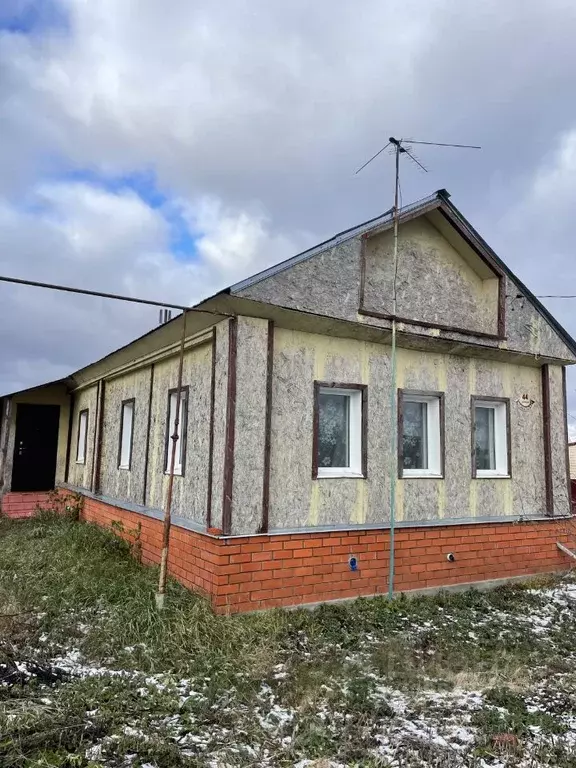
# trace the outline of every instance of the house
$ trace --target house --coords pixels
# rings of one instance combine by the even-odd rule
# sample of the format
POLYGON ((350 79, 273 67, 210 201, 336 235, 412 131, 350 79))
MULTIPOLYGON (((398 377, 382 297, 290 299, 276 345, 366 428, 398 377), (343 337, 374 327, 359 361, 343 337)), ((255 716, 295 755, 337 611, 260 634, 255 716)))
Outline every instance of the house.
MULTIPOLYGON (((489 582, 567 568, 570 559, 556 547, 557 540, 571 547, 565 369, 576 361, 576 343, 489 247, 442 190, 400 211, 397 271, 394 275, 392 217, 390 212, 346 231, 315 247, 207 299, 187 313, 180 430, 176 451, 169 571, 184 584, 209 596, 216 611, 239 611, 342 599, 388 591, 391 532, 394 523, 395 591, 406 591, 489 582), (392 323, 398 332, 394 377, 391 350, 392 323), (397 301, 393 317, 392 294, 395 282, 397 301)), ((183 318, 179 316, 60 382, 4 397, 1 437, 3 510, 18 510, 52 486, 76 491, 84 496, 83 518, 106 526, 116 521, 137 537, 145 562, 159 561, 163 511, 169 477, 169 442, 175 420, 178 354, 183 318)))

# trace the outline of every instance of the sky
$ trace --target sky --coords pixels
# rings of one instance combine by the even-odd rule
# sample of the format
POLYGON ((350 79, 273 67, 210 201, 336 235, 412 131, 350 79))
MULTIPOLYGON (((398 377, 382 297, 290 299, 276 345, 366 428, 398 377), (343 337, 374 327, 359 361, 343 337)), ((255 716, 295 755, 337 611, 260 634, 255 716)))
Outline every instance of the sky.
MULTIPOLYGON (((505 262, 536 295, 576 293, 573 220, 576 207, 576 101, 572 96, 576 66, 576 2, 565 0, 464 3, 459 0, 314 0, 195 0, 97 0, 1 0, 0 13, 0 274, 188 304, 391 207, 393 188, 393 161, 385 153, 358 176, 353 172, 393 135, 433 141, 480 144, 482 151, 419 147, 418 156, 430 172, 406 164, 401 173, 404 204, 442 187, 505 262)), ((0 393, 65 376, 156 325, 158 310, 0 283, 0 393)), ((570 333, 576 336, 576 300, 549 299, 545 303, 570 333)), ((569 423, 576 436, 576 375, 569 375, 569 423)))

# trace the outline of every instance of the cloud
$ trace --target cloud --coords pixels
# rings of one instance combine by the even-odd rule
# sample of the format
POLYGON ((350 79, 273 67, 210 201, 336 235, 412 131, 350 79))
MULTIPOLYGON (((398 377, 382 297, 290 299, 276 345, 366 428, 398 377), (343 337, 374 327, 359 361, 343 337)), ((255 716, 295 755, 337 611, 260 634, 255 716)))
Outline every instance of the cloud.
MULTIPOLYGON (((199 199, 196 206, 187 202, 185 213, 195 233, 197 248, 194 260, 181 260, 171 250, 170 212, 164 207, 153 207, 130 189, 111 191, 83 182, 40 183, 27 198, 25 206, 0 205, 0 229, 4 248, 0 261, 1 273, 25 278, 183 304, 193 304, 245 274, 291 254, 294 247, 288 239, 269 233, 265 219, 243 211, 234 212, 213 199, 199 199)), ((0 286, 1 306, 0 343, 4 352, 0 364, 0 379, 4 391, 59 377, 121 345, 155 325, 158 310, 114 301, 5 285, 0 286)))
MULTIPOLYGON (((481 143, 482 152, 423 148, 419 155, 431 172, 423 175, 409 164, 402 167, 402 194, 405 202, 443 186, 491 244, 536 293, 557 293, 576 278, 571 261, 575 106, 569 95, 576 61, 576 5, 568 0, 485 2, 480 6, 449 0, 366 0, 361 4, 297 0, 220 2, 171 0, 169 7, 154 0, 126 3, 115 0, 11 0, 0 8, 0 199, 1 265, 2 272, 180 301, 195 300, 390 207, 392 192, 392 164, 386 155, 355 177, 354 170, 394 134, 432 140, 481 143)), ((1 382, 41 380, 51 369, 75 368, 154 324, 155 311, 0 286, 1 382)), ((574 333, 576 326, 572 305, 550 306, 574 333)))

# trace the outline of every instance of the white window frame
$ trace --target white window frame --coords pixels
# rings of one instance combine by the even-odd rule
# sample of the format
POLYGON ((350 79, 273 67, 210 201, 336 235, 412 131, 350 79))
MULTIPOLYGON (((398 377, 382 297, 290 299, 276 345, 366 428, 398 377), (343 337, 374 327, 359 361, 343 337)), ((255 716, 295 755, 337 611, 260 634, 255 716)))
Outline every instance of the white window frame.
MULTIPOLYGON (((184 471, 185 462, 186 440, 184 439, 187 426, 188 386, 181 388, 178 434, 174 467, 174 475, 182 476, 184 471)), ((166 445, 165 474, 170 475, 170 470, 172 443, 172 436, 174 432, 175 416, 177 397, 177 389, 169 391, 168 402, 168 408, 166 445)))
POLYGON ((118 468, 124 470, 131 470, 131 465, 133 442, 134 416, 135 410, 135 398, 123 401, 121 407, 120 432, 119 453, 118 468))
POLYGON ((404 403, 408 402, 427 403, 427 425, 427 448, 428 466, 425 470, 421 468, 409 469, 403 467, 403 440, 404 436, 403 423, 403 418, 399 418, 398 440, 401 446, 399 468, 399 476, 403 478, 444 478, 442 432, 443 426, 440 422, 443 418, 443 393, 426 393, 407 390, 399 390, 399 412, 404 403))
MULTIPOLYGON (((320 407, 319 400, 321 394, 335 395, 349 398, 348 416, 349 420, 349 467, 322 467, 318 465, 318 455, 314 457, 317 478, 365 478, 363 463, 363 394, 365 388, 349 388, 345 386, 324 384, 316 382, 318 401, 316 406, 318 411, 317 416, 318 422, 314 428, 318 430, 318 437, 320 428, 320 407)), ((318 449, 316 445, 316 453, 318 449)))
POLYGON ((89 409, 83 409, 79 412, 78 421, 77 443, 76 458, 76 464, 86 464, 87 443, 88 433, 89 413, 89 409))
POLYGON ((505 400, 495 400, 478 396, 472 396, 472 441, 474 478, 510 478, 510 473, 508 443, 509 417, 509 402, 505 400), (494 409, 495 468, 487 470, 476 468, 476 441, 475 437, 476 425, 476 407, 494 409))

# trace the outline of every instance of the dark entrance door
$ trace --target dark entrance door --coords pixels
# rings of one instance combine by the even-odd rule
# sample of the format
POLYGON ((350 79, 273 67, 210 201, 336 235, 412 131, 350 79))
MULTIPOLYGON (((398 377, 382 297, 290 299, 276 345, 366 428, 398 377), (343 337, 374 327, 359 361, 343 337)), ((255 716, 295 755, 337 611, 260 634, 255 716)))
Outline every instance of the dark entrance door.
POLYGON ((54 489, 56 468, 60 406, 48 405, 17 404, 16 427, 11 489, 16 492, 48 491, 54 489))

